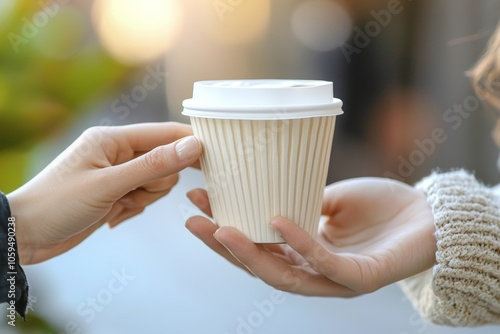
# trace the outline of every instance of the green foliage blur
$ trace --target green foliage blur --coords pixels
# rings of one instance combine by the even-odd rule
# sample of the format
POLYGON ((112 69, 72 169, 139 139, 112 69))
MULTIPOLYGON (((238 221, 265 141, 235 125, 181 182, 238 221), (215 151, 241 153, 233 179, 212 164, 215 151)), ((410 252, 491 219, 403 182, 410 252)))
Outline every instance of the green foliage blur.
POLYGON ((80 112, 84 111, 86 105, 110 93, 133 69, 116 62, 103 49, 93 31, 87 10, 82 10, 70 1, 66 1, 1 0, 0 7, 0 153, 4 150, 25 149, 42 140, 49 134, 63 126, 80 112))
MULTIPOLYGON (((70 1, 30 0, 0 0, 0 190, 7 193, 17 188, 25 181, 25 165, 29 163, 30 148, 68 124, 80 113, 85 112, 90 104, 112 93, 136 68, 128 67, 117 62, 108 55, 99 42, 93 31, 87 8, 81 8, 70 1)), ((31 311, 26 322, 19 318, 14 329, 16 333, 54 333, 58 332, 47 322, 31 311)))

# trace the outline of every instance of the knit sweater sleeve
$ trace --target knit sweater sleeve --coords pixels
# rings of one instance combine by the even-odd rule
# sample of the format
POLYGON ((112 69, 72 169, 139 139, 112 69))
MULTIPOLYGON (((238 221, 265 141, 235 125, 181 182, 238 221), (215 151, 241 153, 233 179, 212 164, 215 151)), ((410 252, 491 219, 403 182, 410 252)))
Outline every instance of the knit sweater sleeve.
POLYGON ((488 324, 500 324, 500 199, 494 189, 486 187, 477 181, 474 176, 461 170, 442 174, 434 173, 420 182, 415 186, 427 194, 428 201, 432 208, 436 229, 435 235, 437 240, 436 263, 433 268, 400 282, 401 287, 414 306, 423 317, 434 323, 452 326, 476 326, 488 324))

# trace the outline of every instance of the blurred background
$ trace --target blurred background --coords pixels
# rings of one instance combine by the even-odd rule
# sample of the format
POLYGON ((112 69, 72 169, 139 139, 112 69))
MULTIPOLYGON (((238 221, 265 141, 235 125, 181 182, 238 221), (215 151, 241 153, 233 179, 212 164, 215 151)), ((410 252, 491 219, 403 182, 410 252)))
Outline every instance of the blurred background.
MULTIPOLYGON (((182 113, 181 101, 191 96, 193 82, 208 79, 276 78, 319 79, 334 81, 335 96, 343 100, 345 113, 338 118, 328 182, 362 176, 386 176, 412 184, 435 169, 467 168, 486 184, 498 184, 497 152, 490 135, 493 124, 485 115, 482 101, 476 97, 465 73, 480 56, 500 17, 500 1, 432 0, 146 0, 0 0, 0 188, 8 193, 37 173, 89 126, 172 120, 189 123, 182 113)), ((112 231, 104 227, 76 249, 50 261, 26 268, 36 302, 26 324, 19 320, 15 329, 0 322, 1 333, 367 333, 497 333, 499 328, 455 329, 432 326, 420 318, 396 286, 389 286, 371 295, 350 300, 307 298, 284 294, 277 299, 272 289, 223 262, 182 227, 186 218, 199 212, 184 198, 185 191, 204 185, 199 170, 185 170, 176 189, 138 217, 112 231)))

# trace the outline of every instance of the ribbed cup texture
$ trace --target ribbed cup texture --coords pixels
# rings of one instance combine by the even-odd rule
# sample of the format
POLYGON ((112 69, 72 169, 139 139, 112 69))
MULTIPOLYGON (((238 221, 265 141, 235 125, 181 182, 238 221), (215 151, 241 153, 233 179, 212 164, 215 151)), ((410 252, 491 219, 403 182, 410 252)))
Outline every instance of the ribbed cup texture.
POLYGON ((203 152, 200 160, 215 223, 220 226, 233 226, 241 231, 255 243, 281 243, 285 241, 269 226, 270 219, 276 216, 283 216, 289 218, 307 231, 310 235, 316 236, 321 212, 323 190, 325 186, 335 123, 335 116, 280 120, 228 120, 191 117, 194 134, 203 144, 203 152))

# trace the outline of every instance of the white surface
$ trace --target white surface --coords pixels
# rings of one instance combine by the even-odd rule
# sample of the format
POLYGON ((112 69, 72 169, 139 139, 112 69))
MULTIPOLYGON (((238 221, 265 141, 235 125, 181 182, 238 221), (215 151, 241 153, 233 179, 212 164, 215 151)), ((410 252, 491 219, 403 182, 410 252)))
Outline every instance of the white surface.
POLYGON ((396 286, 390 286, 370 295, 348 300, 331 298, 309 298, 287 294, 275 297, 273 289, 232 266, 216 255, 185 229, 184 222, 187 217, 198 213, 183 194, 190 189, 202 186, 201 172, 192 170, 182 172, 180 183, 169 196, 152 205, 141 215, 113 230, 104 227, 75 249, 53 260, 26 268, 33 294, 38 300, 35 306, 36 310, 59 325, 61 329, 72 321, 84 329, 83 333, 102 334, 173 333, 315 333, 394 333, 398 334, 437 333, 499 333, 499 327, 485 327, 477 329, 456 329, 429 325, 420 318, 396 286), (106 303, 100 312, 96 312, 93 320, 89 322, 88 307, 78 312, 78 307, 85 304, 89 298, 99 298, 106 303), (123 271, 134 279, 121 286, 115 281, 113 272, 123 271), (244 322, 248 325, 245 329, 238 328, 244 322), (261 305, 268 307, 259 312, 261 305))
POLYGON ((342 114, 342 101, 333 97, 333 83, 319 80, 282 80, 272 79, 270 80, 247 80, 205 81, 195 82, 193 90, 193 97, 183 102, 184 109, 183 114, 188 116, 197 117, 232 119, 250 119, 254 120, 307 118, 311 117, 330 116, 342 114))

